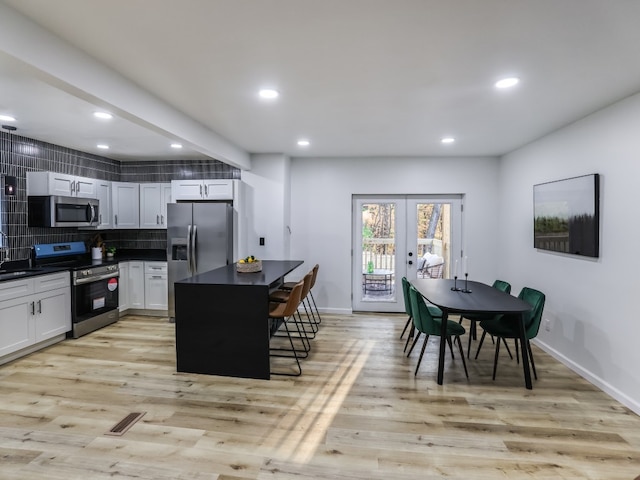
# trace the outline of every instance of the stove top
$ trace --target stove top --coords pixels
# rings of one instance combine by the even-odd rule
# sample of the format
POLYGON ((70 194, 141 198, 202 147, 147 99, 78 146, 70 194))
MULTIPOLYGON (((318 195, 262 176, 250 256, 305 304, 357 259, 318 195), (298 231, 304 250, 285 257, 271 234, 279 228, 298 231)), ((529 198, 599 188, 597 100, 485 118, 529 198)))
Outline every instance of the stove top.
POLYGON ((106 273, 118 272, 118 265, 117 261, 111 260, 96 260, 92 259, 84 242, 68 242, 66 243, 40 244, 32 246, 32 258, 34 266, 48 266, 65 267, 74 272, 73 277, 89 277, 103 275, 106 273))

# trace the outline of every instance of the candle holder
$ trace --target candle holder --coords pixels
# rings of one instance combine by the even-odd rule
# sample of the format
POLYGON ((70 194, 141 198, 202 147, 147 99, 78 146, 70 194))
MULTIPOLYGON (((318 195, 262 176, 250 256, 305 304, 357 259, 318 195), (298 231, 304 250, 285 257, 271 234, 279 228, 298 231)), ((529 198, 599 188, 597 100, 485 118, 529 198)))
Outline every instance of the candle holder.
POLYGON ((464 287, 461 291, 464 293, 471 293, 473 292, 469 289, 468 288, 467 281, 468 283, 468 273, 465 273, 465 282, 464 287))
POLYGON ((452 291, 461 291, 461 289, 457 287, 457 276, 454 276, 454 286, 452 287, 451 288, 452 291))

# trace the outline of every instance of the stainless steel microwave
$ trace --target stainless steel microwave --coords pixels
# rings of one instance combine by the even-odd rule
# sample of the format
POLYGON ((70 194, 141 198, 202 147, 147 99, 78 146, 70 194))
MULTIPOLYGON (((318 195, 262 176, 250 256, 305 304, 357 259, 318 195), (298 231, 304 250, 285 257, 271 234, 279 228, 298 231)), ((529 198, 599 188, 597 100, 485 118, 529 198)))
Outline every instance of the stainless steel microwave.
POLYGON ((28 196, 28 226, 33 227, 97 227, 99 216, 99 200, 95 199, 57 196, 28 196))

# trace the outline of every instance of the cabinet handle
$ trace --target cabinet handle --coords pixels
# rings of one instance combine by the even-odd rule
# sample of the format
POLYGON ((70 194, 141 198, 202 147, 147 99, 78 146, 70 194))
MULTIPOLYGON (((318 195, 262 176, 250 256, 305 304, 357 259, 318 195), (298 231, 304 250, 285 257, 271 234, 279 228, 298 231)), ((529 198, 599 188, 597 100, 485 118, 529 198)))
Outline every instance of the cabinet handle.
POLYGON ((75 191, 75 181, 72 181, 70 186, 71 192, 72 195, 75 191))
POLYGON ((38 300, 38 313, 41 314, 42 312, 42 305, 41 300, 38 300))
POLYGON ((35 315, 35 302, 31 302, 31 315, 35 315))
POLYGON ((152 275, 151 278, 156 279, 160 279, 163 277, 159 275, 152 275))
POLYGON ((160 224, 160 217, 158 214, 157 217, 156 223, 159 224, 160 224))
POLYGON ((208 197, 208 189, 207 185, 204 185, 205 195, 205 197, 208 197))
POLYGON ((161 225, 164 225, 164 215, 162 215, 160 216, 161 220, 161 225))
POLYGON ((118 224, 118 216, 116 213, 114 216, 115 222, 116 227, 118 224))
POLYGON ((99 223, 102 224, 102 214, 99 214, 99 223))
POLYGON ((200 186, 200 195, 202 198, 203 194, 203 188, 201 184, 200 186))

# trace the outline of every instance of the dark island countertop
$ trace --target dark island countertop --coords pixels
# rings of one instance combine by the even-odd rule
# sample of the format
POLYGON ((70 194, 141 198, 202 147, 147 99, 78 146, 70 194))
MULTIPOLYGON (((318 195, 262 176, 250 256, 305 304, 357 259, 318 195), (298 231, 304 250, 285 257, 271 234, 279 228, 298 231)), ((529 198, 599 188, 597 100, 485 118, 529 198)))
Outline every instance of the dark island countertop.
POLYGON ((244 285, 259 286, 271 286, 274 282, 278 282, 286 275, 302 264, 303 262, 299 260, 262 260, 262 271, 251 273, 238 273, 236 270, 236 264, 231 264, 178 281, 176 284, 220 285, 229 285, 240 286, 244 285))

